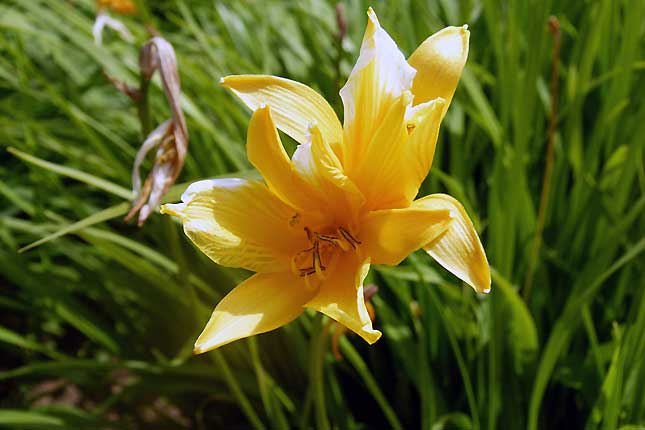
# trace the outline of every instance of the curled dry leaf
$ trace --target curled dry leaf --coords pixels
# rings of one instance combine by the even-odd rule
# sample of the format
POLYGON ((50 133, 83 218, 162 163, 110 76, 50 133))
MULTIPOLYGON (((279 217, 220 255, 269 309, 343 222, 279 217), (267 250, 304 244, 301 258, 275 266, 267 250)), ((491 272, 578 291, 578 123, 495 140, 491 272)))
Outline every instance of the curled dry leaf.
POLYGON ((126 217, 126 221, 130 219, 139 211, 138 224, 142 225, 152 211, 159 203, 162 197, 175 182, 183 166, 188 144, 188 132, 184 116, 180 104, 181 87, 177 67, 177 60, 171 44, 161 37, 154 37, 142 47, 140 54, 140 68, 143 80, 149 81, 156 70, 160 72, 165 94, 172 112, 172 117, 161 124, 148 135, 136 156, 132 172, 132 178, 134 197, 133 207, 126 217), (151 171, 142 186, 140 175, 140 168, 146 156, 153 148, 157 148, 154 163, 151 171))

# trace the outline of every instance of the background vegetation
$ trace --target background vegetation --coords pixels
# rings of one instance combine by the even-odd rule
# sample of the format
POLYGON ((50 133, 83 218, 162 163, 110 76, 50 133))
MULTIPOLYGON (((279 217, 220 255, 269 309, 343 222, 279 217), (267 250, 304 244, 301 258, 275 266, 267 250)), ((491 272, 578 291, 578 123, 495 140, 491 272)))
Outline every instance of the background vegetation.
MULTIPOLYGON (((94 46, 91 32, 96 6, 91 0, 4 0, 0 6, 0 283, 0 428, 25 429, 332 428, 515 429, 633 429, 645 427, 645 173, 643 155, 645 136, 644 0, 497 1, 493 0, 371 2, 381 21, 407 55, 432 32, 446 25, 470 24, 471 44, 469 62, 441 132, 435 164, 421 193, 447 191, 465 203, 479 230, 494 272, 492 294, 481 298, 420 252, 396 268, 374 267, 369 280, 380 288, 372 302, 383 338, 371 348, 353 334, 340 337, 341 361, 333 357, 329 341, 335 327, 308 314, 286 327, 194 358, 190 348, 216 302, 248 273, 216 266, 190 244, 171 217, 153 215, 142 228, 122 222, 130 197, 130 170, 142 137, 134 105, 105 78, 104 72, 136 86, 138 49, 148 36, 143 23, 151 24, 174 45, 178 58, 191 143, 185 169, 167 201, 176 199, 188 182, 208 177, 250 174, 243 146, 249 113, 217 84, 220 76, 237 73, 272 73, 308 83, 339 108, 338 90, 355 61, 366 20, 367 1, 344 1, 348 33, 338 48, 334 1, 138 1, 140 16, 121 17, 138 41, 130 45, 106 30, 103 47, 94 46), (560 97, 552 179, 540 252, 533 253, 546 157, 552 36, 547 29, 549 15, 558 16, 562 31, 560 97), (60 237, 21 254, 17 249, 52 234, 60 237)), ((170 116, 158 78, 152 90, 152 111, 155 124, 170 116)))

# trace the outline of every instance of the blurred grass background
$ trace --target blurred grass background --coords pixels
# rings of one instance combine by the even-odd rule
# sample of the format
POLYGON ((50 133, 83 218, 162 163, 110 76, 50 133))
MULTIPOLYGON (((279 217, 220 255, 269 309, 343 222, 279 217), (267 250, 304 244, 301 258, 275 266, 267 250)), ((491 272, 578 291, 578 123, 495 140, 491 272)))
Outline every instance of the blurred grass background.
MULTIPOLYGON (((645 2, 641 0, 518 0, 344 1, 348 30, 339 55, 334 1, 138 1, 140 16, 120 17, 138 39, 130 45, 106 29, 103 46, 94 46, 91 30, 96 10, 91 0, 4 0, 0 6, 0 212, 0 428, 27 429, 335 428, 340 429, 645 429, 645 173, 643 157, 645 137, 645 2), (338 90, 356 60, 369 4, 407 56, 430 34, 447 25, 470 24, 471 46, 466 70, 443 126, 434 166, 420 193, 447 191, 464 203, 479 230, 493 270, 493 291, 481 298, 420 252, 396 268, 374 267, 368 280, 380 288, 372 302, 383 338, 371 348, 353 334, 340 338, 340 362, 331 354, 329 338, 335 327, 307 314, 283 329, 230 345, 202 356, 191 357, 191 346, 217 301, 248 273, 219 267, 191 246, 174 220, 154 214, 141 229, 123 222, 130 196, 130 168, 142 138, 134 104, 109 83, 104 72, 135 86, 138 82, 138 49, 148 36, 143 23, 151 24, 176 47, 191 143, 184 171, 167 200, 176 200, 188 182, 209 177, 250 174, 244 148, 249 113, 216 83, 224 74, 271 73, 308 83, 340 109, 338 90), (552 37, 546 28, 550 14, 558 17, 562 31, 559 104, 553 174, 540 253, 532 257, 547 143, 552 37), (17 249, 52 233, 61 236, 22 254, 17 249), (532 289, 524 288, 532 264, 535 268, 532 289)), ((150 101, 155 124, 170 116, 157 77, 150 101)))

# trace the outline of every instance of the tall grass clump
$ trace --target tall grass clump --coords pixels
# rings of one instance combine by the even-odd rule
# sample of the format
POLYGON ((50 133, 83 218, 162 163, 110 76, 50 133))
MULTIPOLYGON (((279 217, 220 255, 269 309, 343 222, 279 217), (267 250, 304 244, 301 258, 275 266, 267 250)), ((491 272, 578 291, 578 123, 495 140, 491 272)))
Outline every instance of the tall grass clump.
MULTIPOLYGON (((295 428, 549 429, 553 428, 634 429, 645 426, 645 173, 644 161, 645 123, 645 2, 638 0, 561 1, 469 0, 343 2, 347 32, 340 40, 335 2, 137 1, 138 14, 120 17, 137 41, 129 44, 107 29, 99 47, 91 37, 96 4, 89 0, 9 0, 0 5, 0 283, 0 429, 295 428), (446 25, 470 24, 471 44, 467 66, 440 135, 434 166, 419 194, 446 191, 464 203, 482 238, 493 272, 493 290, 480 298, 420 252, 396 268, 374 267, 367 281, 380 287, 372 302, 383 339, 370 348, 350 333, 338 336, 332 352, 333 324, 309 314, 280 330, 235 343, 199 357, 192 357, 192 344, 217 301, 249 273, 215 265, 189 243, 174 220, 153 214, 141 228, 123 222, 132 198, 130 174, 135 155, 143 139, 135 105, 105 77, 139 85, 138 52, 153 27, 174 46, 177 56, 190 144, 182 175, 163 201, 175 201, 190 181, 221 176, 255 176, 243 152, 249 113, 216 82, 226 74, 265 73, 291 78, 316 88, 341 113, 338 92, 356 59, 369 5, 407 55, 430 34, 446 25), (553 34, 548 29, 549 16, 558 18, 560 35, 557 110, 549 136, 552 101, 553 34), (550 184, 541 200, 546 174, 550 184)), ((161 82, 155 77, 150 90, 150 111, 155 125, 170 117, 161 82)), ((282 136, 291 152, 296 144, 282 136)))

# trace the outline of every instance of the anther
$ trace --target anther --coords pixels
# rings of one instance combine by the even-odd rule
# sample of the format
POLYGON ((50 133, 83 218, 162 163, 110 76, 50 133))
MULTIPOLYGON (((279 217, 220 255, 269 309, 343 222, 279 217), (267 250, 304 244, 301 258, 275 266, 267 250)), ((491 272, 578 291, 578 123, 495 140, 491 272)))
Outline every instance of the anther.
POLYGON ((302 269, 301 268, 299 272, 301 277, 306 277, 315 273, 316 273, 316 270, 312 267, 308 268, 302 269))
POLYGON ((342 247, 340 243, 341 241, 335 236, 328 235, 316 234, 317 239, 329 243, 334 246, 340 246, 342 247))
POLYGON ((341 235, 352 247, 352 248, 356 249, 358 245, 362 243, 357 239, 352 236, 349 232, 342 227, 339 227, 338 230, 341 235))
POLYGON ((326 269, 325 268, 322 264, 319 249, 319 243, 316 241, 314 245, 313 258, 313 266, 316 273, 319 278, 319 279, 324 280, 325 278, 322 272, 326 269))

